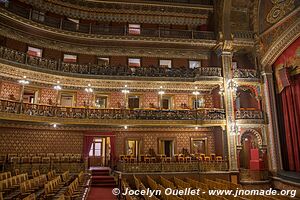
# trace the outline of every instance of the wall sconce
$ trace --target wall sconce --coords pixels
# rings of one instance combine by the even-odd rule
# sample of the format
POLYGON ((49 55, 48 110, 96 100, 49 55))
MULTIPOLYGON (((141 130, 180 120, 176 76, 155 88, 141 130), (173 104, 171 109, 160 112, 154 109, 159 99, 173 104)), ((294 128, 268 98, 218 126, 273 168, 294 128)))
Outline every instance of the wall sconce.
POLYGON ((165 93, 166 92, 162 90, 162 86, 160 86, 160 90, 158 91, 159 97, 160 98, 159 101, 159 108, 162 108, 162 97, 165 93))
POLYGON ((27 80, 25 79, 28 77, 24 76, 23 75, 23 79, 19 80, 18 82, 22 85, 24 86, 29 84, 30 82, 27 80))
POLYGON ((125 85, 123 90, 120 91, 124 94, 125 102, 125 107, 127 110, 128 106, 128 102, 127 97, 128 93, 129 93, 131 92, 127 89, 127 85, 125 85))
POLYGON ((60 83, 60 81, 57 81, 57 86, 56 84, 53 88, 58 91, 62 89, 63 88, 59 85, 60 83))
POLYGON ((236 93, 238 88, 238 83, 233 79, 229 79, 227 83, 227 85, 228 89, 232 90, 235 94, 236 93))
POLYGON ((94 92, 93 91, 93 88, 91 88, 91 84, 88 84, 88 87, 85 88, 85 92, 90 93, 94 92))
POLYGON ((22 86, 22 89, 20 95, 20 102, 23 102, 23 96, 25 85, 28 85, 30 82, 27 80, 25 79, 28 77, 24 76, 22 77, 24 78, 18 81, 22 86))

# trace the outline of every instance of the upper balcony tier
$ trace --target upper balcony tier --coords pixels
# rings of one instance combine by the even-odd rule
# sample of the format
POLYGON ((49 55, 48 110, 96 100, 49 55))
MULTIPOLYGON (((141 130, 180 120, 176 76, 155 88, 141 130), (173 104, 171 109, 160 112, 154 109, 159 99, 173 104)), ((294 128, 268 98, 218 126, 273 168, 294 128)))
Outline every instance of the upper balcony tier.
POLYGON ((17 65, 24 68, 29 69, 40 71, 45 71, 70 76, 78 75, 83 76, 87 75, 91 76, 95 76, 98 78, 108 78, 113 79, 113 77, 130 79, 136 77, 149 77, 153 78, 160 79, 170 78, 170 80, 176 80, 181 79, 193 81, 193 80, 210 79, 218 78, 222 77, 222 69, 219 67, 202 67, 194 69, 186 68, 176 68, 154 67, 150 66, 144 67, 131 67, 119 65, 117 66, 102 66, 94 64, 80 64, 66 63, 54 60, 44 58, 34 57, 29 56, 25 53, 6 48, 0 46, 0 59, 13 65, 17 65))
MULTIPOLYGON (((169 3, 173 4, 177 4, 198 5, 213 5, 213 0, 117 0, 120 2, 131 2, 146 3, 156 3, 165 4, 163 3, 169 4, 169 3)), ((90 1, 97 2, 97 0, 87 0, 90 1)), ((115 0, 114 2, 116 2, 115 0)))
POLYGON ((121 125, 132 124, 160 124, 164 125, 177 124, 187 124, 191 125, 204 124, 221 124, 225 123, 225 113, 224 109, 213 109, 215 108, 191 110, 190 109, 174 110, 146 109, 101 109, 85 107, 63 107, 59 106, 24 103, 15 101, 5 100, 0 100, 0 119, 29 121, 50 122, 55 122, 73 124, 106 124, 104 125, 113 124, 121 125))
POLYGON ((211 31, 203 31, 191 30, 160 28, 144 28, 141 26, 138 31, 129 31, 128 25, 120 26, 112 26, 108 24, 97 24, 97 21, 87 23, 83 23, 75 20, 68 20, 67 17, 54 17, 49 15, 41 14, 37 11, 30 8, 24 7, 22 5, 14 4, 10 4, 6 9, 12 13, 22 17, 47 26, 59 29, 66 31, 76 32, 85 34, 100 35, 125 36, 142 37, 167 38, 192 39, 190 40, 198 39, 211 40, 215 40, 215 33, 211 31), (39 17, 33 17, 33 12, 38 12, 39 17))

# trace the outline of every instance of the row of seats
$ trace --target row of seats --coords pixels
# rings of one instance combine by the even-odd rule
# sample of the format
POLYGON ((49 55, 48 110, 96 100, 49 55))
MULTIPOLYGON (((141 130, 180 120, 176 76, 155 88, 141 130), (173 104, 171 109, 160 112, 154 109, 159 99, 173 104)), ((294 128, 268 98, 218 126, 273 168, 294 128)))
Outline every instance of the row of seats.
POLYGON ((10 154, 0 155, 0 163, 41 163, 60 162, 81 162, 82 160, 82 155, 80 154, 68 154, 56 153, 58 154, 50 153, 43 153, 39 154, 10 154))
MULTIPOLYGON (((32 198, 33 196, 32 197, 31 193, 38 190, 44 186, 47 182, 47 178, 46 175, 42 175, 38 176, 20 183, 20 187, 21 197, 28 196, 25 198, 32 198)), ((44 191, 40 190, 38 196, 44 191)), ((35 199, 35 194, 34 197, 35 199)))
POLYGON ((2 172, 4 173, 0 173, 0 181, 10 178, 11 178, 11 172, 2 172))
POLYGON ((17 195, 18 194, 16 190, 16 189, 20 187, 20 184, 27 180, 28 180, 28 174, 26 173, 18 175, 9 177, 0 181, 0 194, 1 192, 4 196, 8 196, 13 197, 17 195))
MULTIPOLYGON (((39 170, 32 170, 32 179, 28 179, 28 174, 26 173, 14 176, 11 176, 12 172, 5 172, 0 174, 0 176, 3 180, 0 181, 0 200, 7 199, 22 199, 29 200, 42 199, 46 199, 49 197, 55 196, 55 199, 63 200, 70 199, 68 196, 68 192, 69 188, 77 188, 76 181, 72 186, 72 177, 69 171, 65 171, 62 175, 57 175, 55 170, 51 170, 46 174, 41 175, 39 170)), ((82 170, 74 180, 83 184, 85 177, 82 170)))

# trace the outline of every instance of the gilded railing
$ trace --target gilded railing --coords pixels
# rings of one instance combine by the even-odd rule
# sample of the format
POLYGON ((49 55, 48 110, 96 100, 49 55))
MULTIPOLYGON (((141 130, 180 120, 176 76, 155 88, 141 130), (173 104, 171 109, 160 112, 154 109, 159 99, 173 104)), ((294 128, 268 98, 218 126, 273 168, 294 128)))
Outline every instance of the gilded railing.
POLYGON ((145 28, 141 27, 139 33, 132 33, 129 31, 127 26, 117 26, 103 25, 92 23, 78 23, 68 20, 64 18, 52 17, 53 16, 44 15, 38 19, 32 18, 32 14, 33 10, 14 3, 10 3, 6 9, 15 14, 20 16, 34 21, 48 26, 64 30, 88 34, 105 35, 113 35, 124 36, 128 35, 135 36, 155 37, 162 38, 172 38, 195 39, 201 39, 214 40, 215 36, 214 32, 208 31, 185 30, 173 29, 153 29, 145 28))
POLYGON ((91 75, 104 76, 121 76, 154 77, 169 77, 192 78, 199 78, 202 76, 207 76, 222 77, 222 69, 219 67, 202 67, 194 69, 184 68, 168 68, 148 66, 148 67, 131 67, 119 65, 115 66, 110 65, 110 66, 103 65, 87 64, 88 65, 82 64, 66 63, 54 60, 44 58, 28 56, 26 53, 10 49, 0 46, 0 58, 6 60, 23 64, 34 67, 34 68, 50 70, 59 72, 91 75))
POLYGON ((129 173, 148 172, 189 172, 196 171, 200 172, 215 171, 224 171, 228 170, 228 165, 227 161, 191 161, 193 162, 178 163, 180 162, 160 163, 131 163, 119 162, 116 168, 120 171, 129 173))
POLYGON ((263 115, 262 111, 256 110, 239 110, 237 111, 236 112, 236 119, 263 119, 263 115))
POLYGON ((0 112, 9 113, 20 114, 32 116, 55 117, 60 118, 83 119, 100 119, 115 120, 119 119, 136 120, 204 120, 225 120, 225 111, 222 109, 212 109, 190 110, 163 110, 141 109, 129 110, 131 109, 100 109, 80 107, 65 107, 48 105, 44 105, 27 103, 23 103, 15 101, 5 100, 0 100, 0 112))
POLYGON ((234 38, 243 39, 248 39, 252 40, 254 37, 254 32, 250 31, 237 31, 233 33, 234 37, 234 38))
POLYGON ((258 78, 258 71, 254 69, 236 69, 234 72, 234 78, 258 78))

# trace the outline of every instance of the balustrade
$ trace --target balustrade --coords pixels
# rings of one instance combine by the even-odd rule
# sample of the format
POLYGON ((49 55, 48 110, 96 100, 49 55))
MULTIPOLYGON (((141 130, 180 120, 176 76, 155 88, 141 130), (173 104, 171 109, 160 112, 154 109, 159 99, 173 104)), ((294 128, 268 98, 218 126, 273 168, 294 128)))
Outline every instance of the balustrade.
POLYGON ((83 107, 66 107, 25 103, 7 100, 0 100, 0 112, 9 113, 21 114, 33 116, 54 117, 63 118, 84 119, 100 119, 113 120, 117 119, 140 120, 204 120, 225 120, 225 113, 223 109, 210 109, 188 110, 159 110, 137 109, 133 110, 125 109, 99 109, 83 107))
POLYGON ((244 39, 248 39, 252 40, 254 37, 254 32, 250 31, 237 31, 233 33, 234 37, 235 38, 244 39))
POLYGON ((105 66, 90 64, 86 64, 66 63, 44 58, 35 57, 29 56, 25 53, 3 47, 0 46, 0 58, 14 62, 25 64, 37 68, 46 69, 55 71, 59 71, 67 73, 73 73, 93 75, 116 76, 122 76, 155 77, 169 77, 192 78, 199 78, 202 76, 211 76, 222 77, 222 69, 219 67, 202 67, 194 69, 184 68, 185 67, 178 68, 174 68, 152 67, 154 66, 145 67, 133 68, 126 66, 119 65, 115 66, 105 66))
POLYGON ((237 111, 236 112, 236 119, 263 119, 263 115, 262 111, 256 110, 239 110, 237 111))
POLYGON ((234 78, 258 78, 258 74, 257 70, 253 69, 236 69, 234 72, 234 78))
POLYGON ((196 171, 200 172, 215 171, 224 171, 228 170, 228 162, 223 160, 224 161, 194 161, 181 163, 177 162, 175 162, 165 163, 167 162, 149 163, 138 162, 132 163, 118 162, 117 167, 118 170, 124 172, 131 173, 135 173, 139 172, 143 173, 148 172, 189 172, 196 171))

